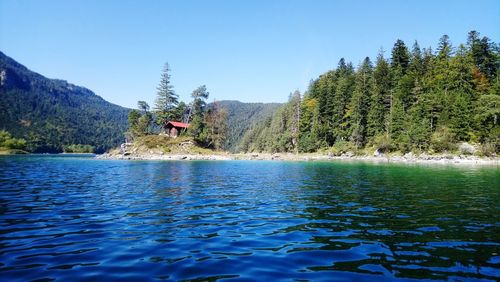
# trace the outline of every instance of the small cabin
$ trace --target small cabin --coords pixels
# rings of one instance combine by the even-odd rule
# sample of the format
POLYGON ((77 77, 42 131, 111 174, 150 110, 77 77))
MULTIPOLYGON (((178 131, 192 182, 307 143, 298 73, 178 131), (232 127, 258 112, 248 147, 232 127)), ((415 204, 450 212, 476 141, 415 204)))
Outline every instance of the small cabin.
POLYGON ((189 126, 189 124, 187 123, 178 122, 174 121, 168 121, 164 126, 165 131, 167 135, 174 138, 178 137, 178 136, 182 130, 187 130, 187 129, 189 126))

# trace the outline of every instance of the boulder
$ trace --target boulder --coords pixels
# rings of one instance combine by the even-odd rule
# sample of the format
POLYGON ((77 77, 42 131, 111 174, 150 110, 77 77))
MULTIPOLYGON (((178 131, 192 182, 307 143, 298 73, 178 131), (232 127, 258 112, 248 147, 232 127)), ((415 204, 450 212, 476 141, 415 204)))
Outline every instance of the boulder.
POLYGON ((476 153, 477 151, 477 149, 472 145, 466 142, 462 142, 459 146, 459 148, 458 148, 461 154, 468 155, 472 155, 476 153))
POLYGON ((405 159, 409 160, 413 160, 415 159, 415 155, 411 152, 409 152, 405 154, 404 157, 405 159))
POLYGON ((349 151, 345 153, 344 152, 343 156, 350 158, 354 156, 354 153, 351 151, 349 151))

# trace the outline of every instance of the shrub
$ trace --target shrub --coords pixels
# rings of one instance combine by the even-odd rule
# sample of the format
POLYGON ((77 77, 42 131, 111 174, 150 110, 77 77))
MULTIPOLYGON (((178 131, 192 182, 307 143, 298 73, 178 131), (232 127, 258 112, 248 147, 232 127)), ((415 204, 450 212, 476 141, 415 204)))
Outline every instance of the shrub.
POLYGON ((495 157, 497 154, 498 149, 496 145, 492 143, 484 143, 486 144, 482 144, 479 148, 479 154, 482 156, 495 157))
POLYGON ((94 153, 95 151, 95 147, 90 145, 76 144, 70 144, 72 145, 67 145, 63 147, 64 152, 67 153, 94 153))
POLYGON ((453 150, 455 147, 453 143, 454 137, 453 133, 451 131, 448 127, 444 126, 440 127, 432 134, 430 142, 431 144, 431 149, 432 149, 436 152, 441 152, 453 150))
POLYGON ((374 137, 373 145, 381 152, 387 153, 393 149, 392 141, 389 135, 385 134, 381 134, 374 137))
POLYGON ((0 130, 0 147, 6 148, 9 149, 16 149, 21 150, 25 149, 27 144, 26 140, 13 138, 10 133, 4 130, 0 130))
POLYGON ((476 148, 472 145, 466 142, 462 142, 458 147, 460 154, 467 155, 472 155, 476 153, 476 148))
POLYGON ((356 148, 355 147, 351 142, 343 140, 338 140, 327 152, 335 156, 339 156, 345 153, 355 151, 356 148))

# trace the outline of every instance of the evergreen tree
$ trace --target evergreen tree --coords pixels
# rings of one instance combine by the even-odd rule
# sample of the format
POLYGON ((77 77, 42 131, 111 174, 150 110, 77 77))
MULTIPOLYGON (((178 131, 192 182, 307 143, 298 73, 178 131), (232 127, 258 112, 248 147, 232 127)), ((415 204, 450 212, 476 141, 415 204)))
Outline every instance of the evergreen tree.
POLYGON ((171 70, 168 63, 165 63, 161 77, 160 82, 157 88, 157 97, 155 101, 155 105, 154 109, 156 113, 157 117, 157 123, 160 125, 164 125, 165 123, 173 118, 172 111, 178 103, 178 95, 174 92, 173 87, 170 80, 171 77, 170 72, 171 70))
POLYGON ((311 82, 300 105, 300 117, 298 121, 298 146, 295 146, 297 109, 292 98, 272 118, 254 127, 251 135, 247 134, 245 147, 249 150, 276 152, 298 150, 302 152, 311 152, 326 148, 335 154, 368 146, 374 146, 382 151, 397 150, 401 152, 428 150, 438 152, 456 149, 458 142, 481 142, 490 156, 498 152, 500 145, 500 128, 499 124, 500 106, 499 48, 486 37, 481 38, 477 32, 470 32, 467 45, 453 48, 447 35, 441 36, 436 53, 429 48, 423 49, 415 42, 410 53, 402 40, 398 40, 392 49, 390 65, 380 52, 374 69, 366 58, 356 71, 344 59, 340 60, 336 70, 330 70, 311 82))
POLYGON ((373 81, 374 87, 371 98, 371 104, 367 120, 368 125, 367 132, 367 136, 373 137, 382 134, 386 128, 386 114, 390 111, 391 96, 390 98, 391 86, 391 77, 389 65, 383 56, 383 51, 380 51, 377 59, 376 66, 373 72, 373 81))
POLYGON ((223 149, 224 143, 226 137, 227 131, 227 111, 218 104, 219 103, 214 102, 211 107, 207 112, 205 118, 206 127, 201 135, 200 141, 204 142, 206 146, 219 150, 223 149))
POLYGON ((191 95, 193 99, 190 108, 188 120, 190 124, 189 130, 189 134, 196 139, 198 139, 203 130, 205 126, 204 119, 206 103, 205 100, 208 98, 209 94, 204 84, 193 91, 191 95))
POLYGON ((490 91, 487 95, 483 95, 479 98, 475 112, 474 120, 476 124, 476 133, 478 136, 480 142, 485 143, 491 143, 495 147, 495 151, 498 152, 500 148, 500 83, 498 79, 492 86, 490 91))
POLYGON ((373 91, 372 75, 373 67, 370 60, 367 56, 358 69, 356 76, 356 83, 354 91, 346 116, 348 118, 350 125, 350 138, 357 148, 362 147, 365 143, 368 111, 370 102, 369 100, 372 95, 373 91))
POLYGON ((319 112, 318 102, 316 98, 312 98, 308 95, 305 95, 304 99, 301 105, 301 114, 299 132, 299 143, 298 147, 300 152, 311 152, 315 151, 319 148, 318 144, 319 112))
POLYGON ((138 105, 137 105, 139 110, 140 110, 144 113, 145 113, 149 112, 150 107, 147 102, 143 101, 138 101, 138 105))
POLYGON ((296 90, 291 96, 290 101, 292 105, 292 126, 291 124, 292 145, 294 149, 294 151, 298 153, 299 148, 298 146, 300 130, 299 128, 300 124, 301 112, 301 94, 299 90, 296 90))
POLYGON ((398 39, 394 45, 393 49, 392 50, 391 67, 394 69, 399 68, 402 75, 405 74, 409 64, 410 58, 410 57, 408 49, 405 44, 402 40, 398 39))
POLYGON ((477 68, 478 68, 480 72, 486 76, 491 83, 496 77, 497 72, 500 67, 500 59, 498 56, 498 51, 495 52, 495 48, 498 48, 486 37, 480 38, 480 33, 476 31, 471 31, 468 35, 467 44, 470 50, 471 55, 477 68))
POLYGON ((171 119, 169 120, 177 121, 186 122, 189 114, 189 106, 185 103, 182 101, 178 103, 177 106, 172 109, 171 114, 171 119))
MULTIPOLYGON (((337 70, 337 82, 334 97, 334 111, 332 115, 332 120, 329 125, 331 128, 333 137, 335 138, 335 142, 342 140, 345 141, 349 140, 350 134, 348 127, 349 123, 348 118, 347 111, 355 85, 355 76, 354 69, 351 63, 345 64, 342 60, 339 63, 339 67, 337 70)), ((326 144, 330 146, 334 144, 330 142, 326 144)))

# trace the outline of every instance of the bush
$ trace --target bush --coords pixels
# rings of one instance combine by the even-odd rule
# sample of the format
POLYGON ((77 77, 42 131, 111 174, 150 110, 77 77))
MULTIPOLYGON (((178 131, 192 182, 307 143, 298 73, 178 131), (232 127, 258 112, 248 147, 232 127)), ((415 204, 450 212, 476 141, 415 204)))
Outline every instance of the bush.
POLYGON ((453 144, 454 136, 454 135, 448 127, 441 126, 443 127, 440 127, 432 134, 430 142, 431 146, 431 149, 435 151, 436 152, 440 152, 449 151, 455 149, 455 145, 453 144))
POLYGON ((76 144, 70 144, 72 145, 67 145, 63 147, 64 152, 67 153, 94 153, 95 151, 95 147, 90 145, 76 144))
POLYGON ((339 156, 348 152, 352 152, 356 151, 355 145, 350 142, 343 140, 339 140, 341 141, 337 141, 327 152, 335 156, 339 156))
POLYGON ((374 137, 373 146, 381 152, 387 153, 393 149, 392 141, 389 135, 385 134, 381 134, 374 137))
POLYGON ((10 133, 4 130, 0 130, 0 147, 11 149, 23 150, 25 149, 27 144, 26 140, 13 138, 10 133))
POLYGON ((479 154, 482 156, 494 157, 497 156, 498 149, 496 145, 492 143, 484 143, 486 144, 482 144, 479 148, 479 154))

